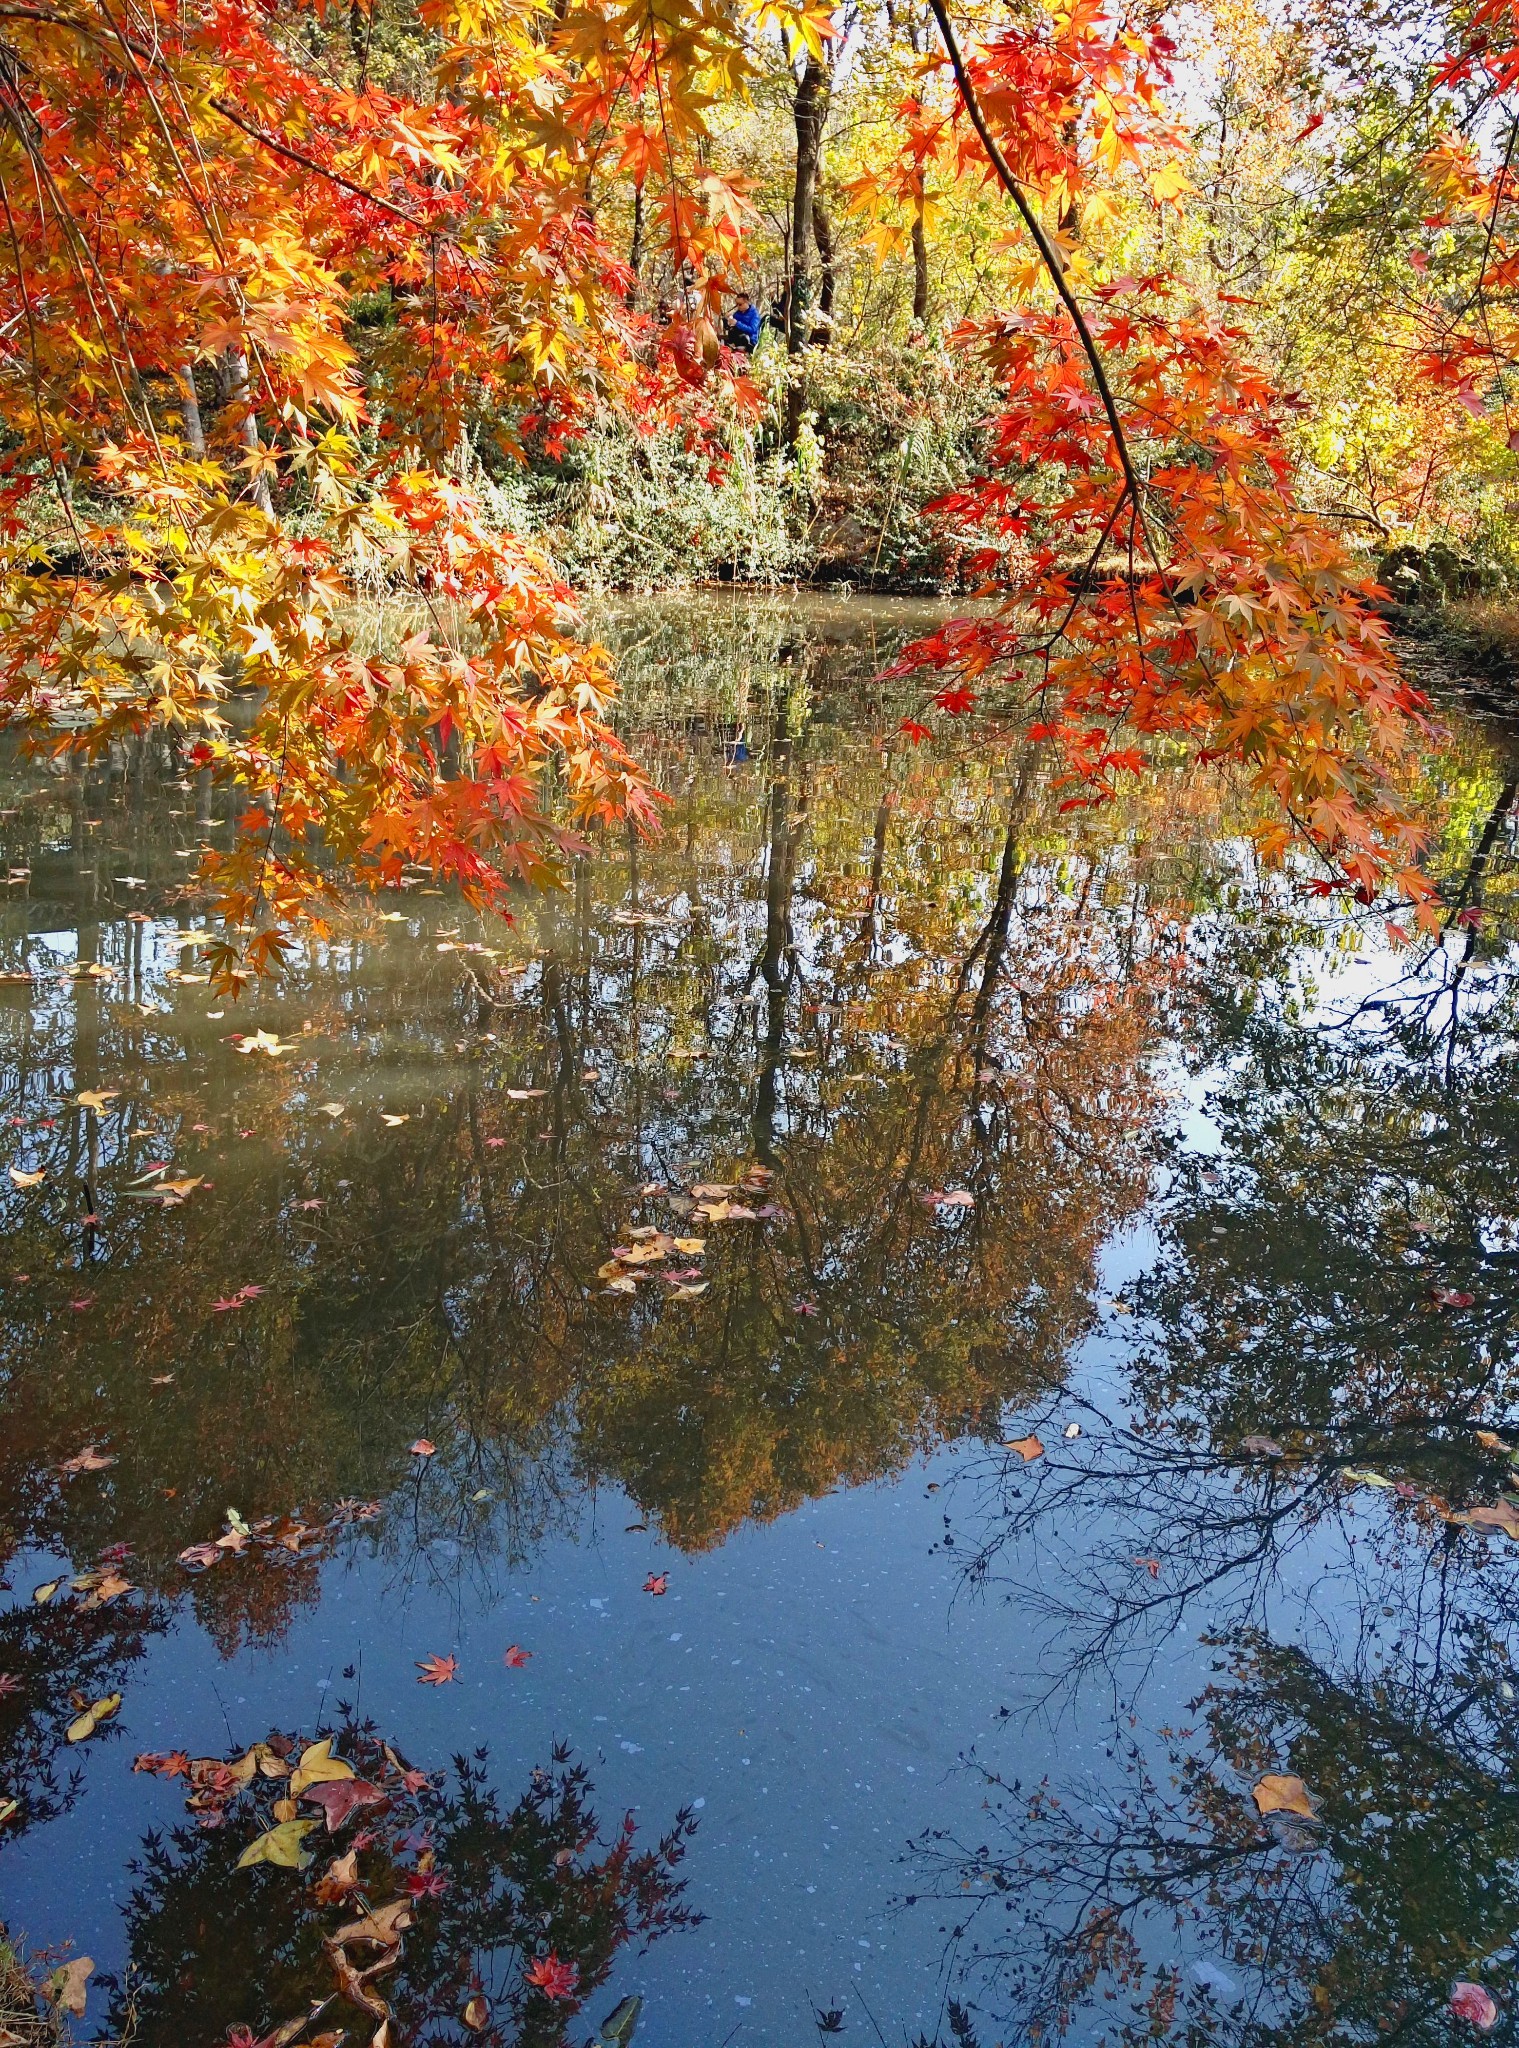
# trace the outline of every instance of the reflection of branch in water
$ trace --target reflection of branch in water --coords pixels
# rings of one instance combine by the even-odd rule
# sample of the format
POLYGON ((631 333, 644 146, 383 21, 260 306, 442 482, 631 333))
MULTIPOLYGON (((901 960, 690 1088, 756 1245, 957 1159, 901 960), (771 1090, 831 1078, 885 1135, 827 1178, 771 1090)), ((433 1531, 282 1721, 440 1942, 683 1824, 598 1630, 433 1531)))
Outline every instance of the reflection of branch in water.
POLYGON ((1187 1710, 1201 1725, 1159 1731, 1156 1757, 1125 1727, 1109 1747, 1119 1779, 1025 1786, 985 1769, 987 1835, 979 1842, 936 1830, 915 1845, 928 1897, 953 1906, 972 1977, 1028 2040, 1084 2029, 1086 2038, 1184 2047, 1295 2048, 1314 2042, 1450 2043, 1459 2035, 1446 2003, 1457 1978, 1480 1978, 1501 1994, 1513 1977, 1512 1929, 1519 1911, 1519 1811, 1511 1791, 1519 1761, 1519 1719, 1504 1640, 1517 1618, 1512 1597, 1469 1617, 1438 1681, 1402 1677, 1394 1653, 1372 1651, 1378 1619, 1363 1609, 1359 1657, 1326 1661, 1244 1629, 1219 1642, 1218 1677, 1187 1710), (1273 1771, 1304 1785, 1315 1820, 1261 1810, 1254 1789, 1273 1771))
POLYGON ((289 2047, 350 2027, 356 2041, 453 2039, 461 2021, 488 2048, 566 2048, 569 2026, 625 1947, 697 1925, 679 1870, 696 1825, 686 1810, 653 1848, 638 1848, 630 1815, 608 1842, 600 1839, 587 1771, 562 1746, 509 1809, 489 1784, 483 1755, 458 1760, 442 1783, 410 1767, 370 1724, 349 1721, 320 1745, 282 1736, 227 1760, 145 1756, 139 1767, 188 1780, 190 1808, 201 1825, 148 1837, 125 1911, 129 1969, 116 1983, 112 2018, 119 2026, 130 2003, 145 2041, 161 2042, 280 2041, 289 2047))

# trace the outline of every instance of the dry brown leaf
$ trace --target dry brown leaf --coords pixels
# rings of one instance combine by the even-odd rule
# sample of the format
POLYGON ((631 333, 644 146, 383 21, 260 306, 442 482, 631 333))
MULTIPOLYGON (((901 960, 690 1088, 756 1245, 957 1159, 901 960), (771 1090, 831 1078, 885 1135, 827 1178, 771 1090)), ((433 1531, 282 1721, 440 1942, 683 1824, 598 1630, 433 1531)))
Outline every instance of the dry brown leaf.
POLYGON ((334 1944, 341 1946, 353 1942, 360 1942, 383 1948, 397 1947, 414 1916, 411 1901, 403 1898, 393 1901, 381 1908, 363 1914, 360 1918, 341 1926, 331 1938, 334 1944))
POLYGON ((333 1860, 315 1886, 316 1897, 319 1903, 328 1905, 340 1903, 358 1884, 357 1865, 357 1850, 351 1850, 344 1855, 333 1860))
POLYGON ((1262 1817, 1277 1812, 1285 1812, 1310 1820, 1317 1818, 1319 1802, 1300 1777, 1294 1774, 1268 1773, 1261 1778, 1252 1789, 1252 1796, 1262 1817))
POLYGON ((1043 1455, 1044 1449, 1042 1442, 1037 1436, 1032 1434, 1023 1438, 1006 1442, 1004 1448, 1018 1453, 1025 1463, 1031 1462, 1043 1455))
POLYGON ((77 2018, 83 2018, 86 2010, 87 1994, 86 1986, 94 1967, 92 1958, 81 1956, 53 1971, 43 1984, 43 1996, 58 2009, 77 2018))
POLYGON ((1464 1523, 1475 1528, 1498 1530, 1519 1542, 1519 1501, 1505 1497, 1490 1506, 1479 1506, 1463 1513, 1450 1516, 1453 1522, 1464 1523))

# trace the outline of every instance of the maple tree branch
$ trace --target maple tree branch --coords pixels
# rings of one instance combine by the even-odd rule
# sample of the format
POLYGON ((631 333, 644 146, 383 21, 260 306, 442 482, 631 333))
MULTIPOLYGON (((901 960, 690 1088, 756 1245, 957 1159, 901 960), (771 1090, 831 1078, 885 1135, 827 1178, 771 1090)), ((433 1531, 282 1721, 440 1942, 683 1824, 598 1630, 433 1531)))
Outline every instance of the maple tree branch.
MULTIPOLYGON (((225 99, 217 95, 207 102, 218 114, 263 147, 299 167, 382 209, 417 231, 452 239, 447 230, 433 227, 387 199, 249 122, 225 99)), ((9 0, 0 7, 0 21, 19 20, 63 28, 109 47, 113 45, 158 69, 163 67, 163 56, 112 23, 108 34, 90 22, 58 10, 9 0)))
POLYGON ((1140 486, 1114 396, 1096 340, 1067 279, 1061 259, 991 131, 972 84, 944 0, 929 0, 930 9, 938 26, 963 103, 995 173, 1022 217, 1057 293, 1075 327, 1105 413, 1127 489, 1137 508, 1141 503, 1140 486))

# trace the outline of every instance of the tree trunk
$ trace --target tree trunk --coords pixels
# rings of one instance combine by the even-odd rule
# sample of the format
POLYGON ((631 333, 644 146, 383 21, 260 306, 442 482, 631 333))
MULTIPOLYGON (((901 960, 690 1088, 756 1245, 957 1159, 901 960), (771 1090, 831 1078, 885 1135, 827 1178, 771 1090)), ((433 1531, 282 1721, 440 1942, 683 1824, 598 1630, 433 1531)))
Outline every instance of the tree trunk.
POLYGON ((193 366, 188 360, 179 365, 176 375, 180 388, 187 446, 192 457, 204 461, 207 452, 203 426, 194 379, 193 366))
MULTIPOLYGON (((793 110, 796 139, 796 162, 791 224, 791 255, 787 297, 787 353, 795 359, 809 341, 812 291, 810 255, 814 240, 814 212, 823 125, 826 118, 828 74, 824 62, 809 52, 797 87, 793 110)), ((800 382, 794 368, 788 388, 785 437, 788 445, 795 441, 803 409, 800 382)))
POLYGON ((820 192, 814 192, 812 222, 819 262, 820 278, 818 310, 821 317, 811 336, 813 344, 827 345, 832 338, 835 291, 835 245, 830 221, 820 192))
POLYGON ((920 195, 914 213, 911 235, 913 275, 912 319, 915 325, 922 326, 926 323, 929 300, 928 250, 926 241, 924 204, 920 195))
MULTIPOLYGON (((229 399, 239 440, 245 449, 255 456, 262 450, 256 414, 252 403, 247 360, 242 350, 230 346, 226 353, 229 399)), ((259 469, 252 473, 251 487, 255 501, 267 516, 274 516, 268 477, 259 469)))
POLYGON ((634 188, 632 233, 628 263, 634 283, 628 294, 629 308, 636 306, 639 294, 638 290, 644 251, 644 189, 641 181, 634 188))

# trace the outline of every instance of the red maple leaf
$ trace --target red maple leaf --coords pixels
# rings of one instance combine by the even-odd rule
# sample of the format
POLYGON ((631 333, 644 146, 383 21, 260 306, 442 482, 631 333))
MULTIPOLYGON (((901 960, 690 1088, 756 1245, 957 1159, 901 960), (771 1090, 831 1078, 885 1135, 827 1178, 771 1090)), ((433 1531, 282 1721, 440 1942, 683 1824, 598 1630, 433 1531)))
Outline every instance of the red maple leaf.
POLYGON ((507 1667, 515 1669, 524 1667, 531 1659, 532 1653, 523 1650, 519 1645, 513 1644, 505 1651, 503 1660, 507 1667))
POLYGON ((325 1815, 327 1833, 336 1832, 356 1810, 384 1802, 386 1795, 381 1788, 368 1781, 355 1778, 320 1782, 307 1787, 301 1795, 304 1800, 322 1808, 325 1815))
POLYGON ((667 1572, 659 1574, 652 1574, 645 1580, 643 1591, 655 1595, 663 1595, 667 1592, 668 1576, 667 1572))
POLYGON ((419 1870, 407 1873, 402 1880, 404 1890, 414 1900, 442 1897, 448 1888, 449 1880, 445 1874, 434 1870, 424 1872, 419 1870))
POLYGON ((567 1999, 573 1996, 578 1982, 578 1966, 561 1960, 551 1950, 547 1955, 537 1959, 524 1973, 525 1982, 552 2000, 567 1999))
POLYGON ((454 1680, 457 1674, 457 1659, 451 1655, 446 1657, 431 1655, 418 1662, 419 1684, 439 1685, 454 1680))
POLYGON ((134 1759, 133 1772, 144 1772, 166 1777, 189 1776, 190 1760, 186 1752, 179 1751, 168 1753, 141 1753, 134 1759))

